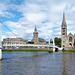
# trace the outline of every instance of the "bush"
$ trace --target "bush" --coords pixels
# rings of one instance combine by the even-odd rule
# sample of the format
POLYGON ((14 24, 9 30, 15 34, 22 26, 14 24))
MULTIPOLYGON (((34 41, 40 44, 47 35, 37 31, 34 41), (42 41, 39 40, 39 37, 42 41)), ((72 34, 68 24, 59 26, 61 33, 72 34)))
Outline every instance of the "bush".
POLYGON ((64 48, 61 50, 66 50, 64 48))

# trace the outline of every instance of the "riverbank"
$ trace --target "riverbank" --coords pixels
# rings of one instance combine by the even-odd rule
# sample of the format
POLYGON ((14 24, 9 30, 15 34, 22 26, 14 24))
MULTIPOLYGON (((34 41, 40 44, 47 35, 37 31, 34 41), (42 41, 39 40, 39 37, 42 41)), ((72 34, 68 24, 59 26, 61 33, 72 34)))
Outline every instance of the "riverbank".
MULTIPOLYGON (((22 48, 20 49, 2 49, 2 51, 49 51, 49 49, 44 49, 32 48, 22 48)), ((75 49, 71 49, 65 50, 66 49, 62 50, 63 52, 67 51, 68 52, 75 52, 75 49)), ((50 49, 50 51, 53 51, 53 49, 50 49)))
POLYGON ((75 49, 71 49, 65 50, 66 49, 62 50, 63 52, 67 51, 71 52, 75 52, 75 49))
MULTIPOLYGON (((23 48, 25 49, 2 49, 2 51, 49 51, 49 49, 39 49, 35 48, 37 49, 31 48, 25 48, 27 49, 23 48)), ((50 51, 53 51, 53 49, 50 49, 50 51)))

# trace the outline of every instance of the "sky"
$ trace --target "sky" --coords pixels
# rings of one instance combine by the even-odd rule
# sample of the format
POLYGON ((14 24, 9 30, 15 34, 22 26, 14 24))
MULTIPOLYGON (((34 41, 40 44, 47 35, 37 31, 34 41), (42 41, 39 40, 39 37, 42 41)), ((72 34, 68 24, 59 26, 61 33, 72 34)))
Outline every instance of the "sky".
MULTIPOLYGON (((31 40, 33 38, 33 34, 35 26, 37 27, 37 32, 38 30, 39 36, 40 38, 44 38, 46 40, 50 39, 48 38, 57 37, 61 37, 61 27, 63 16, 63 11, 65 11, 65 15, 67 26, 67 31, 69 35, 70 31, 74 36, 75 30, 75 1, 73 0, 0 0, 0 21, 5 25, 14 33, 19 37, 22 38, 29 40, 31 40)), ((13 38, 17 36, 15 36, 2 25, 0 23, 1 27, 1 34, 2 39, 5 38, 13 38)))

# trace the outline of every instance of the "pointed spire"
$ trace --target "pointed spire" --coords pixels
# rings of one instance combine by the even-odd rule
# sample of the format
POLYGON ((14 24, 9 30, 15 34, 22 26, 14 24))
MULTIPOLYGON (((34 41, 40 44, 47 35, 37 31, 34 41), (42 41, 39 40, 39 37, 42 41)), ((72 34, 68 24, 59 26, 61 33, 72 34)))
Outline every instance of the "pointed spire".
POLYGON ((65 22, 65 12, 63 10, 63 22, 65 22))
POLYGON ((34 34, 38 34, 36 26, 35 25, 34 34))
POLYGON ((63 11, 63 22, 62 23, 66 25, 65 15, 65 11, 63 11))
POLYGON ((37 32, 37 29, 35 25, 35 30, 33 31, 37 32))

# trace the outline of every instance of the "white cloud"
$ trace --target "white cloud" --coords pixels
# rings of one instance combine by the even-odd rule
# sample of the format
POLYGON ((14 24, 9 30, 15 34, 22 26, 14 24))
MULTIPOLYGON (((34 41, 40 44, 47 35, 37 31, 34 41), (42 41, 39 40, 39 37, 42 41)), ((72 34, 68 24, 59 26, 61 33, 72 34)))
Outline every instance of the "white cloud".
MULTIPOLYGON (((6 17, 15 17, 15 15, 12 15, 14 14, 8 12, 7 10, 11 9, 10 8, 16 11, 21 13, 22 17, 20 18, 19 19, 17 22, 10 21, 10 20, 5 22, 6 25, 11 29, 12 29, 15 34, 21 37, 29 39, 32 39, 32 35, 35 27, 35 24, 37 28, 39 33, 39 37, 41 37, 47 39, 47 35, 48 36, 52 37, 54 32, 55 35, 60 35, 61 33, 61 26, 63 14, 63 9, 66 10, 66 18, 68 29, 68 33, 69 31, 70 33, 71 29, 73 34, 75 31, 74 29, 75 27, 74 23, 75 24, 74 20, 75 22, 75 16, 74 18, 75 12, 75 6, 73 1, 73 3, 70 1, 64 1, 66 0, 61 1, 57 0, 58 1, 54 0, 30 0, 32 1, 28 0, 29 1, 25 0, 23 0, 25 1, 21 3, 23 4, 18 5, 10 3, 8 6, 6 3, 2 4, 4 3, 0 3, 0 7, 2 7, 0 11, 0 15, 6 17), (71 27, 68 25, 72 25, 71 27)), ((10 37, 12 36, 10 32, 8 32, 6 33, 10 35, 10 37)), ((9 0, 8 1, 9 3, 9 0)))
POLYGON ((11 9, 13 5, 8 4, 10 5, 8 5, 4 2, 0 2, 0 16, 3 17, 12 18, 10 17, 15 17, 15 14, 13 14, 7 11, 10 9, 11 9))
POLYGON ((46 19, 46 15, 43 13, 28 13, 27 12, 26 17, 27 20, 32 22, 36 24, 37 23, 39 23, 45 20, 46 19))

